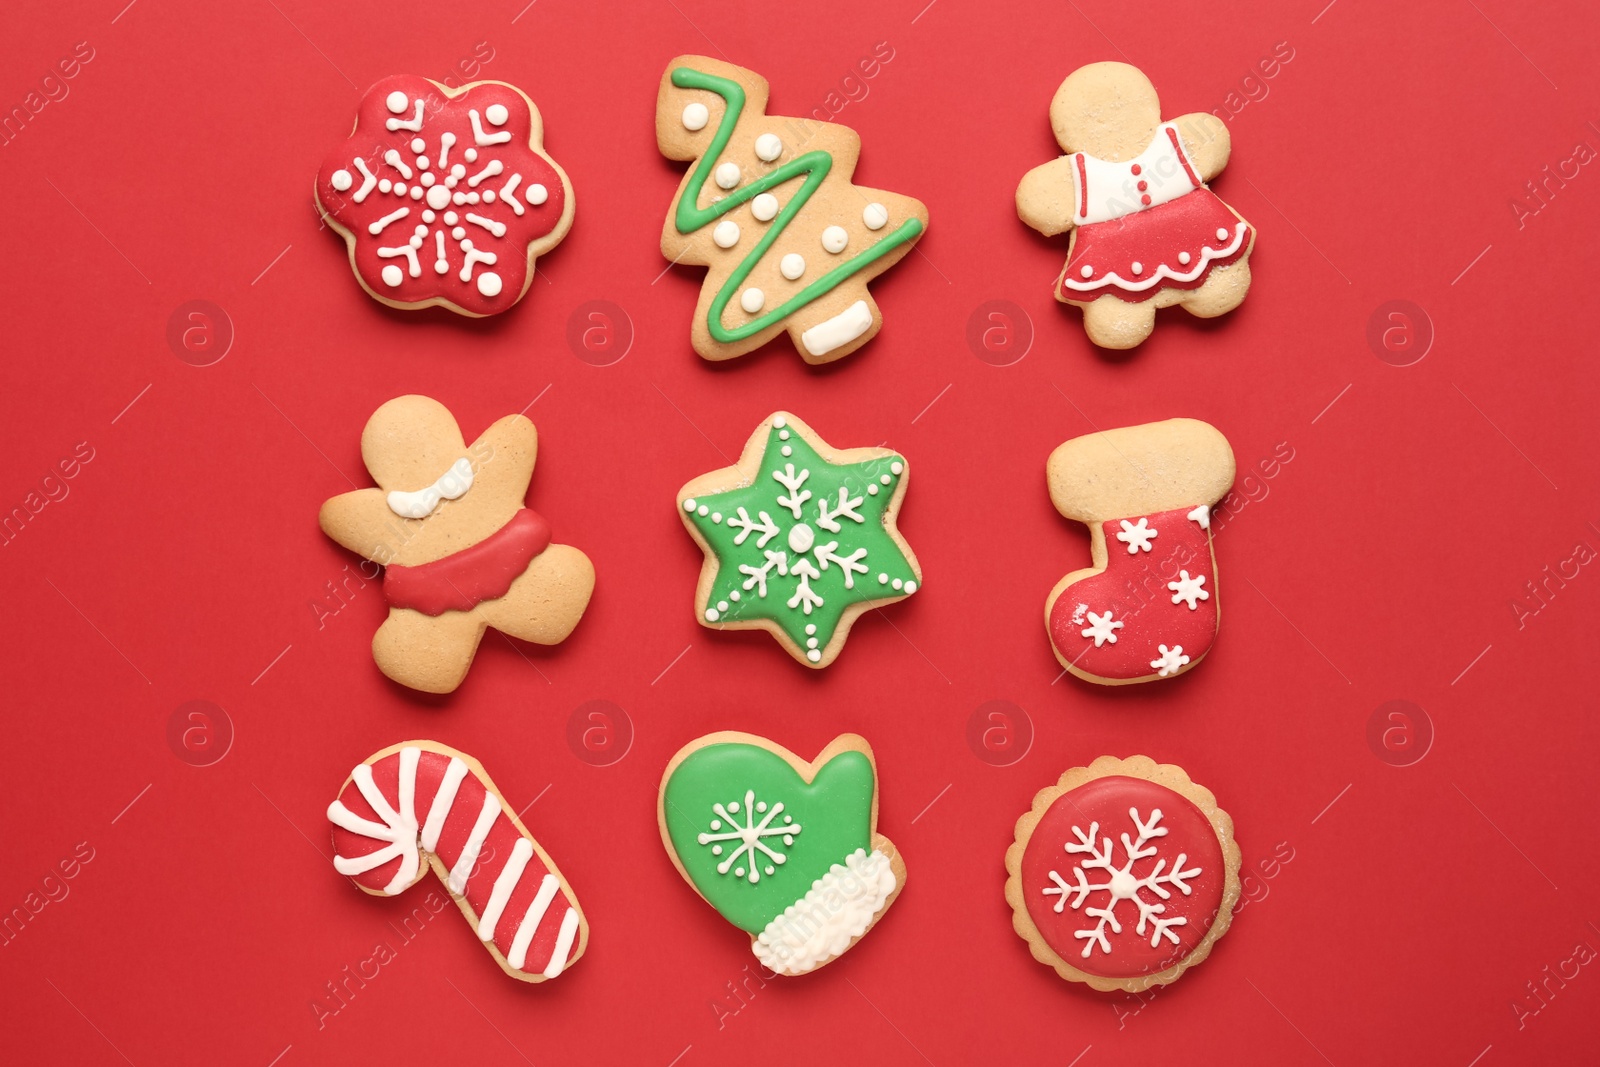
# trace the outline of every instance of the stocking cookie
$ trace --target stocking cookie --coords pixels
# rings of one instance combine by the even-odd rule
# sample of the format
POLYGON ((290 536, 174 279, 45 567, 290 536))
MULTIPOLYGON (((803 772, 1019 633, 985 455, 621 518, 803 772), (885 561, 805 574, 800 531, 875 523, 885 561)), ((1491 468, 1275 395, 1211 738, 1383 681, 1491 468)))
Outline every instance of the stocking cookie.
POLYGON ((1048 490, 1058 512, 1089 526, 1092 566, 1068 574, 1052 589, 1045 607, 1046 627, 1057 659, 1068 671, 1091 682, 1114 685, 1172 677, 1195 667, 1214 644, 1220 619, 1215 560, 1210 534, 1210 508, 1227 493, 1235 474, 1234 457, 1225 437, 1209 424, 1188 418, 1099 432, 1070 440, 1054 450, 1047 463, 1048 490))
POLYGON ((657 807, 662 841, 679 873, 725 918, 751 935, 753 952, 768 970, 794 976, 818 969, 851 948, 883 916, 905 885, 906 868, 893 843, 876 831, 878 807, 876 769, 870 745, 856 734, 840 735, 811 762, 763 738, 738 732, 719 732, 694 740, 673 756, 664 773, 657 807))
POLYGON ((328 810, 335 850, 334 867, 369 895, 398 895, 422 879, 431 866, 499 966, 514 978, 535 983, 556 977, 584 954, 589 929, 570 886, 474 758, 433 741, 411 741, 379 751, 353 770, 328 810))
POLYGON ((1015 199, 1021 220, 1048 236, 1072 230, 1066 265, 1056 283, 1056 299, 1083 308, 1086 333, 1095 344, 1108 349, 1133 349, 1150 335, 1158 308, 1179 305, 1198 317, 1213 318, 1241 304, 1250 286, 1249 257, 1256 237, 1253 228, 1206 186, 1228 163, 1232 143, 1226 124, 1209 113, 1193 113, 1163 122, 1157 92, 1142 72, 1126 63, 1100 62, 1077 69, 1059 87, 1050 106, 1051 125, 1065 155, 1030 171, 1019 185, 1015 199))
POLYGON ((833 449, 794 415, 782 411, 768 418, 749 440, 737 464, 694 479, 678 491, 679 515, 706 555, 695 597, 695 617, 712 629, 767 629, 801 664, 826 668, 839 655, 853 622, 863 611, 908 597, 923 584, 919 563, 895 525, 910 473, 904 457, 883 448, 833 449))
POLYGON ((671 60, 661 82, 655 113, 659 150, 670 159, 696 161, 684 179, 664 226, 661 249, 671 261, 709 267, 694 317, 692 344, 701 357, 717 361, 743 355, 786 331, 807 363, 825 363, 852 353, 878 332, 883 321, 866 283, 902 258, 927 227, 927 208, 913 198, 851 184, 860 149, 858 134, 844 126, 766 114, 768 82, 749 70, 706 57, 686 56, 671 60))
POLYGON ((369 420, 362 434, 362 458, 378 486, 343 494, 325 501, 318 519, 331 539, 386 568, 382 587, 390 612, 372 640, 374 659, 384 675, 411 688, 434 693, 450 693, 462 683, 486 627, 538 644, 558 644, 572 632, 587 606, 594 584, 594 568, 581 550, 553 542, 549 523, 524 503, 538 448, 534 425, 520 414, 501 418, 468 447, 449 409, 431 398, 409 394, 384 403, 369 420))
POLYGON ((356 279, 370 296, 394 308, 411 309, 440 305, 465 316, 481 317, 503 312, 521 300, 533 280, 535 258, 559 244, 572 225, 575 204, 569 178, 542 148, 542 119, 536 105, 518 89, 503 82, 479 81, 455 89, 415 76, 392 76, 377 83, 361 99, 352 136, 324 162, 313 188, 320 213, 345 238, 356 279))
POLYGON ((1031 809, 1016 822, 1014 843, 1006 851, 1006 898, 1013 911, 1013 928, 1028 942, 1034 959, 1053 967, 1063 979, 1085 983, 1098 990, 1140 991, 1170 983, 1207 957, 1228 928, 1240 893, 1240 851, 1234 840, 1232 818, 1217 806, 1212 792, 1193 783, 1181 768, 1138 756, 1124 760, 1104 755, 1087 767, 1073 768, 1035 796, 1031 809))

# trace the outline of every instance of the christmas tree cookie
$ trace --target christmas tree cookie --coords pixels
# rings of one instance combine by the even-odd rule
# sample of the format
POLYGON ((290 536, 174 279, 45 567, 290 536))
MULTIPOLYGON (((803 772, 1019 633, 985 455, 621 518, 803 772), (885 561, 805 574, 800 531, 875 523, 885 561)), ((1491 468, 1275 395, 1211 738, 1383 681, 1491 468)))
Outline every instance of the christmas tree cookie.
POLYGON ((914 198, 851 184, 860 149, 859 137, 849 128, 808 119, 766 115, 768 82, 749 70, 706 57, 684 56, 670 61, 661 82, 656 109, 658 147, 670 159, 693 161, 664 224, 661 248, 668 260, 709 267, 695 314, 692 337, 693 348, 706 359, 721 360, 744 355, 786 330, 806 361, 815 364, 839 359, 871 340, 883 323, 866 283, 902 258, 927 228, 927 208, 914 198))
POLYGON ((752 950, 766 969, 785 975, 805 974, 825 965, 853 946, 886 912, 904 886, 907 870, 892 842, 877 832, 876 765, 869 744, 856 734, 840 735, 811 762, 759 736, 721 731, 689 743, 674 756, 664 772, 658 802, 659 827, 667 853, 687 882, 729 921, 752 935, 752 950))
POLYGON ((825 668, 837 657, 855 620, 863 611, 908 597, 922 585, 922 569, 895 524, 910 472, 905 458, 884 448, 833 449, 791 413, 780 412, 767 419, 749 440, 737 464, 693 479, 677 494, 680 518, 706 555, 694 603, 700 623, 715 629, 766 629, 799 661, 811 667, 825 668))

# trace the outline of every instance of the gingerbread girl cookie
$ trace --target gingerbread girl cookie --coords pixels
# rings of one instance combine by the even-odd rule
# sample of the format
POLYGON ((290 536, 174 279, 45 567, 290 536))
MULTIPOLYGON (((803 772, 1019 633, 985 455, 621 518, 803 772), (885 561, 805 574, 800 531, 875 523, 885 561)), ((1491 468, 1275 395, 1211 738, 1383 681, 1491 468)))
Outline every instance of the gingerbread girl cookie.
POLYGON ((325 501, 318 518, 324 532, 340 544, 385 567, 383 590, 390 612, 372 640, 374 658, 381 671, 396 682, 425 692, 448 693, 460 686, 487 626, 529 642, 552 645, 565 639, 580 621, 594 587, 594 570, 588 558, 576 548, 553 543, 549 523, 524 503, 538 448, 535 426, 521 414, 502 417, 468 447, 451 412, 432 398, 408 394, 385 403, 370 418, 362 434, 362 457, 378 486, 343 494, 325 501))
POLYGON ((1141 71, 1124 63, 1102 62, 1081 67, 1066 78, 1054 96, 1049 113, 1056 139, 1067 155, 1031 170, 1021 181, 1015 198, 1021 220, 1049 237, 1072 229, 1067 261, 1056 285, 1056 299, 1082 307, 1088 338, 1105 349, 1132 349, 1153 331, 1156 309, 1179 304, 1196 317, 1213 318, 1241 304, 1250 286, 1249 259, 1256 231, 1206 186, 1228 163, 1232 143, 1225 123, 1208 113, 1193 113, 1163 122, 1157 91, 1141 71))
POLYGON ((1137 755, 1125 760, 1103 755, 1087 767, 1073 768, 1035 796, 1031 809, 1016 822, 1014 843, 1006 851, 1006 898, 1013 911, 1013 926, 1039 962, 1052 966, 1063 979, 1085 983, 1097 990, 1138 992, 1173 982, 1189 968, 1203 961, 1229 927, 1240 893, 1240 850, 1233 837, 1233 822, 1209 790, 1192 782, 1182 768, 1137 755))
POLYGON ((1227 493, 1235 474, 1235 459, 1226 438, 1210 424, 1190 419, 1173 420, 1099 432, 1068 441, 1053 451, 1046 465, 1050 499, 1064 516, 1089 525, 1092 566, 1065 575, 1050 592, 1045 609, 1046 628, 1056 657, 1067 670, 1090 682, 1115 685, 1172 677, 1195 667, 1214 644, 1220 620, 1215 559, 1210 537, 1210 509, 1227 493))
POLYGON ((361 99, 352 136, 324 162, 313 187, 320 214, 345 238, 356 279, 372 297, 394 308, 413 309, 438 305, 477 318, 503 312, 521 300, 533 280, 535 258, 559 244, 571 227, 576 203, 567 175, 542 148, 542 117, 533 102, 514 85, 484 80, 453 88, 416 76, 394 76, 378 82, 361 99))
POLYGON ((656 113, 657 144, 668 159, 696 161, 684 178, 663 229, 661 251, 671 262, 709 266, 693 321, 692 345, 704 359, 721 360, 743 355, 786 331, 808 364, 826 363, 851 353, 876 335, 883 321, 866 283, 901 259, 927 228, 927 208, 914 198, 851 184, 860 149, 859 136, 848 127, 767 114, 768 82, 754 72, 708 57, 682 56, 670 62, 660 84, 656 113))

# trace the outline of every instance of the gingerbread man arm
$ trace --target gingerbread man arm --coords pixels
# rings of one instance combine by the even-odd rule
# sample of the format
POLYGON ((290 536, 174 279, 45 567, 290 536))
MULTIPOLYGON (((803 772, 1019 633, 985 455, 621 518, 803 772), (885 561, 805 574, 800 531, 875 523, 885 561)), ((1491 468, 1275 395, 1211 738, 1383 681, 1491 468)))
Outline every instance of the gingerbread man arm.
POLYGON ((341 545, 367 559, 384 565, 389 561, 383 557, 393 554, 388 544, 395 539, 395 530, 409 521, 396 516, 387 506, 384 491, 379 488, 366 488, 339 495, 325 501, 319 512, 319 524, 324 533, 341 545))
POLYGON ((1171 121, 1179 130, 1186 154, 1197 169, 1203 182, 1210 182, 1227 166, 1231 151, 1231 135, 1225 123, 1213 114, 1203 112, 1183 115, 1171 121))
POLYGON ((1054 236, 1072 228, 1074 224, 1077 189, 1071 156, 1064 156, 1034 168, 1024 176, 1016 191, 1016 202, 1019 218, 1031 227, 1048 236, 1054 236))
POLYGON ((498 419, 468 448, 475 465, 474 492, 504 502, 512 511, 523 506, 537 456, 538 434, 533 423, 520 413, 498 419))

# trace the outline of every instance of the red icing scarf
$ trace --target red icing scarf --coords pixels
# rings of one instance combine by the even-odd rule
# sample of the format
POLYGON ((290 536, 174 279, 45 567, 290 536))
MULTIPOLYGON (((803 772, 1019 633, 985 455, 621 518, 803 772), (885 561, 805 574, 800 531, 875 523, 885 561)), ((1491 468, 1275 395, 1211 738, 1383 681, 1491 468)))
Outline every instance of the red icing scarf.
POLYGON ((479 543, 435 561, 417 566, 390 565, 385 570, 383 592, 391 607, 412 609, 432 617, 450 611, 470 611, 479 603, 503 597, 517 577, 524 573, 532 560, 552 542, 549 524, 537 513, 524 507, 503 527, 479 543))

